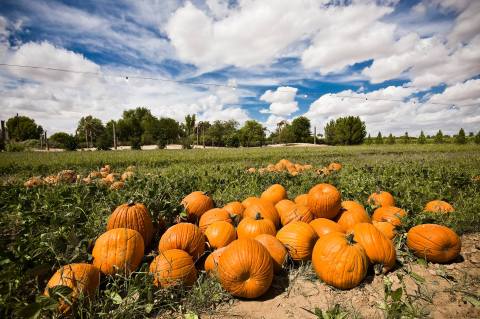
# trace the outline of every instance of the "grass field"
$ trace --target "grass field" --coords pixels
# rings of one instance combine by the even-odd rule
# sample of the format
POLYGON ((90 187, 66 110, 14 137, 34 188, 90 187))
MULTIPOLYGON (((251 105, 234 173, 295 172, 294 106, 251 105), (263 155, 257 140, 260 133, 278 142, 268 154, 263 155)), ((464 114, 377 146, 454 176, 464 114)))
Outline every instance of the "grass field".
MULTIPOLYGON (((480 147, 473 145, 394 145, 387 146, 330 147, 322 148, 267 148, 245 149, 179 150, 39 153, 0 153, 0 317, 5 318, 19 315, 19 311, 41 294, 48 279, 57 268, 68 263, 91 260, 90 251, 94 239, 104 231, 107 217, 116 206, 130 199, 145 203, 155 220, 161 215, 170 225, 182 210, 179 204, 183 197, 194 190, 208 191, 219 208, 228 202, 259 194, 272 183, 280 183, 286 188, 290 198, 306 192, 315 184, 325 182, 335 185, 342 193, 343 199, 353 199, 365 203, 368 195, 378 189, 390 191, 397 200, 397 205, 409 212, 405 227, 428 221, 434 221, 450 226, 459 233, 478 232, 480 228, 480 182, 471 179, 480 174, 480 147), (73 169, 83 176, 105 164, 110 164, 115 172, 122 172, 129 164, 137 167, 136 178, 127 182, 124 189, 116 191, 97 185, 73 184, 26 189, 22 184, 30 176, 53 174, 63 169, 73 169), (333 161, 341 162, 344 168, 339 172, 324 177, 309 171, 294 177, 285 173, 249 174, 244 171, 249 167, 260 167, 275 162, 284 157, 294 162, 307 163, 319 168, 333 161), (421 213, 424 204, 431 199, 445 199, 456 208, 456 213, 434 215, 421 213)), ((147 316, 169 310, 180 312, 201 312, 211 310, 216 304, 225 302, 230 298, 213 279, 202 276, 192 291, 154 289, 146 272, 151 256, 147 256, 141 270, 129 279, 115 278, 102 280, 100 295, 94 303, 84 302, 77 313, 87 318, 102 317, 115 318, 147 316)), ((158 240, 158 233, 150 248, 155 251, 158 240)), ((29 311, 35 313, 38 309, 30 306, 29 311)), ((50 312, 44 310, 43 315, 50 316, 50 312)))

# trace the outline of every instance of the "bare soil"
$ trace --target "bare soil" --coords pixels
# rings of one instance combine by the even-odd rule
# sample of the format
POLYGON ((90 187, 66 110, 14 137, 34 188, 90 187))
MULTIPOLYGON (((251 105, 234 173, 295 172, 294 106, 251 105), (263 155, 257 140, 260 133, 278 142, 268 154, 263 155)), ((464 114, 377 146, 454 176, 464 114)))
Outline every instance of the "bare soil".
MULTIPOLYGON (((221 305, 214 314, 200 316, 213 319, 220 318, 317 318, 306 310, 313 311, 317 307, 325 311, 332 308, 337 304, 350 313, 350 318, 385 318, 385 312, 379 308, 379 304, 384 300, 384 275, 369 274, 360 286, 347 291, 335 289, 321 282, 316 276, 309 265, 297 269, 293 269, 288 275, 276 276, 270 290, 261 299, 253 300, 233 300, 230 305, 221 305)), ((480 292, 480 233, 462 236, 462 247, 461 256, 456 262, 446 265, 412 262, 405 264, 385 276, 393 282, 392 290, 402 286, 407 290, 408 296, 403 295, 402 300, 411 302, 417 310, 423 313, 421 317, 440 318, 480 318, 479 298, 480 292)))

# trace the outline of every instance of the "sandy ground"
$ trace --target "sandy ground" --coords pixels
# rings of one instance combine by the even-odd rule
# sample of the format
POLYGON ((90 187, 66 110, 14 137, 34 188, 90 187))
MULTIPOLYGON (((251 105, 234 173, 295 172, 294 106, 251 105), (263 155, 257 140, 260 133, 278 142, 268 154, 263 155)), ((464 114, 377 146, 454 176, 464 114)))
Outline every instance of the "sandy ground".
MULTIPOLYGON (((317 307, 323 310, 332 309, 336 303, 351 313, 350 319, 355 315, 365 318, 383 318, 384 314, 377 304, 384 299, 384 276, 370 274, 359 287, 346 291, 334 289, 319 281, 311 270, 307 269, 296 273, 292 271, 289 276, 276 276, 272 286, 265 296, 258 300, 234 300, 233 304, 220 306, 214 314, 200 316, 204 318, 216 319, 225 318, 270 318, 274 319, 287 318, 317 318, 303 309, 313 311, 317 307)), ((462 237, 463 246, 460 260, 448 265, 430 264, 426 265, 416 264, 408 264, 386 275, 393 283, 393 289, 400 287, 400 281, 398 276, 402 276, 410 299, 418 310, 425 311, 426 317, 437 318, 480 318, 480 302, 476 298, 477 308, 473 305, 469 298, 475 303, 475 296, 480 296, 480 234, 470 234, 462 237)))

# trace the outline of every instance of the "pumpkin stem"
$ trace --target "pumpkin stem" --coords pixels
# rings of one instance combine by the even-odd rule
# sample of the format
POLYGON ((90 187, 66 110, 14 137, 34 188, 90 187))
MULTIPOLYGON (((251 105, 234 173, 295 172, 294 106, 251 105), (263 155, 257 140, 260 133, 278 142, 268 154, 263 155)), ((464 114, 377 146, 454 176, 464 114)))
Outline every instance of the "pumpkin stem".
POLYGON ((257 220, 263 219, 260 212, 257 212, 255 218, 257 220))
POLYGON ((354 241, 354 233, 350 233, 346 235, 346 239, 348 243, 348 244, 352 245, 357 242, 354 241))
POLYGON ((135 203, 133 199, 129 199, 127 203, 128 206, 130 207, 135 205, 135 203))

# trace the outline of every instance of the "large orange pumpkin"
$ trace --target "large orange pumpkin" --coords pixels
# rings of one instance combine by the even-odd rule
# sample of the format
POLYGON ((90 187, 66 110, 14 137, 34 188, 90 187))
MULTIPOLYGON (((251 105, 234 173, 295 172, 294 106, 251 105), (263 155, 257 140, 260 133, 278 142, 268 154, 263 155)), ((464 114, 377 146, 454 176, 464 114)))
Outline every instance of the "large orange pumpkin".
MULTIPOLYGON (((48 282, 43 295, 49 296, 49 288, 52 288, 56 286, 67 286, 72 289, 71 297, 71 301, 75 302, 78 296, 82 294, 89 297, 92 297, 99 286, 100 278, 100 270, 91 264, 83 263, 75 263, 66 265, 57 270, 48 282)), ((59 311, 66 314, 70 309, 70 305, 61 298, 59 304, 59 311)))
POLYGON ((331 220, 324 218, 319 218, 315 219, 309 223, 310 225, 314 230, 318 237, 321 237, 333 232, 339 232, 343 233, 345 232, 342 226, 331 220))
POLYGON ((145 246, 149 246, 153 233, 153 224, 150 216, 146 207, 142 204, 129 201, 128 203, 118 206, 113 212, 110 216, 107 222, 107 230, 118 228, 127 228, 135 230, 139 232, 143 237, 145 246))
POLYGON ((308 194, 302 194, 295 197, 294 202, 297 204, 305 206, 308 206, 308 194))
POLYGON ((383 267, 382 269, 385 274, 394 267, 396 260, 396 252, 392 242, 387 238, 373 225, 369 223, 360 223, 353 226, 354 240, 362 245, 369 259, 372 263, 379 264, 383 267))
POLYGON ((371 223, 370 217, 362 205, 357 202, 353 201, 343 201, 341 205, 342 207, 340 213, 336 218, 336 222, 347 232, 351 230, 353 226, 359 223, 371 223))
POLYGON ((257 200, 259 200, 259 198, 257 197, 249 197, 247 198, 240 203, 245 207, 245 210, 249 205, 257 200))
POLYGON ((116 228, 103 233, 96 241, 92 252, 93 260, 93 265, 97 267, 102 273, 109 275, 117 273, 129 274, 137 269, 143 257, 145 248, 143 238, 141 234, 135 230, 126 228, 116 228))
POLYGON ((206 232, 205 231, 209 225, 217 221, 226 221, 224 222, 232 223, 232 221, 230 215, 227 211, 222 208, 213 208, 204 213, 200 218, 199 223, 199 227, 202 232, 206 232))
POLYGON ((246 298, 256 298, 264 294, 269 288, 273 279, 273 264, 272 259, 269 253, 260 243, 253 239, 238 239, 230 244, 221 255, 219 259, 218 272, 219 278, 223 288, 235 296, 246 298))
POLYGON ((313 248, 318 237, 313 228, 308 224, 304 222, 298 221, 293 221, 282 228, 278 231, 276 236, 279 241, 286 247, 292 259, 297 261, 301 260, 304 261, 310 259, 312 252, 313 248))
POLYGON ((261 234, 269 234, 275 236, 276 234, 276 230, 275 226, 272 221, 268 219, 264 219, 260 214, 256 214, 258 215, 254 218, 247 217, 242 220, 237 227, 237 235, 239 239, 245 238, 249 238, 253 239, 257 236, 261 234))
POLYGON ((207 211, 214 207, 213 201, 206 193, 199 191, 195 191, 188 195, 183 199, 181 203, 185 208, 186 211, 190 218, 195 219, 199 218, 207 211))
POLYGON ((206 259, 205 258, 204 268, 206 272, 216 272, 218 265, 219 259, 224 250, 228 247, 226 246, 215 250, 211 253, 210 253, 206 259))
POLYGON ((223 207, 230 215, 232 217, 240 216, 240 220, 243 216, 243 213, 245 209, 245 207, 240 202, 236 201, 229 203, 223 207))
POLYGON ((196 260, 204 253, 206 240, 204 235, 201 231, 196 225, 189 223, 179 223, 174 225, 167 229, 165 233, 162 236, 159 243, 159 251, 162 252, 173 249, 180 249, 185 251, 189 254, 196 260))
POLYGON ((383 191, 379 191, 372 193, 368 198, 368 203, 369 205, 378 206, 395 206, 395 202, 394 198, 389 192, 383 191))
POLYGON ((450 204, 447 202, 440 200, 434 200, 427 203, 424 209, 424 211, 429 212, 443 213, 454 212, 454 207, 450 204))
POLYGON ((385 237, 386 237, 391 240, 396 236, 396 232, 395 227, 394 225, 388 222, 382 222, 372 221, 373 225, 385 235, 385 237))
POLYGON ((443 263, 447 263, 457 258, 461 250, 461 241, 458 235, 451 229, 445 226, 434 224, 422 224, 411 228, 407 234, 407 245, 412 252, 417 256, 432 262, 443 263))
POLYGON ((255 218, 259 212, 263 218, 271 220, 277 228, 280 226, 280 218, 276 209, 272 202, 264 199, 258 199, 249 204, 246 208, 243 214, 244 217, 248 217, 255 218))
POLYGON ((294 221, 301 221, 306 223, 310 223, 313 219, 313 215, 308 207, 301 205, 294 204, 289 210, 284 213, 280 215, 282 225, 286 225, 291 222, 294 221))
POLYGON ((154 259, 150 265, 149 270, 153 275, 154 279, 154 283, 156 286, 167 287, 178 285, 183 285, 190 286, 194 284, 197 277, 197 273, 191 256, 183 250, 175 249, 162 252, 154 259))
POLYGON ((405 216, 406 216, 406 212, 402 209, 394 206, 381 206, 383 207, 378 207, 374 212, 372 216, 372 220, 375 221, 380 222, 384 221, 389 222, 396 226, 397 226, 401 225, 401 218, 405 216))
POLYGON ((284 199, 275 204, 275 208, 280 217, 281 217, 281 215, 288 212, 295 204, 296 203, 292 201, 287 199, 284 199))
POLYGON ((284 245, 274 236, 267 234, 262 234, 255 237, 255 239, 263 245, 267 250, 272 258, 273 262, 274 270, 275 273, 279 273, 282 269, 283 265, 286 261, 288 254, 288 252, 284 245))
POLYGON ((287 193, 285 189, 282 185, 278 184, 274 184, 268 188, 261 194, 261 198, 269 201, 275 204, 281 200, 286 198, 287 197, 287 193))
POLYGON ((209 225, 205 231, 205 236, 206 236, 211 247, 214 249, 220 248, 228 245, 228 244, 236 239, 236 230, 232 224, 224 221, 218 221, 209 225))
POLYGON ((311 210, 315 217, 320 218, 324 218, 333 219, 339 212, 341 208, 341 196, 339 191, 333 185, 327 184, 318 184, 309 190, 308 197, 308 206, 311 210))
POLYGON ((368 268, 368 258, 364 249, 360 244, 353 241, 353 234, 346 235, 342 233, 335 232, 322 237, 317 242, 313 250, 312 259, 312 264, 316 273, 321 280, 330 285, 340 289, 350 289, 359 285, 366 275, 368 268))

